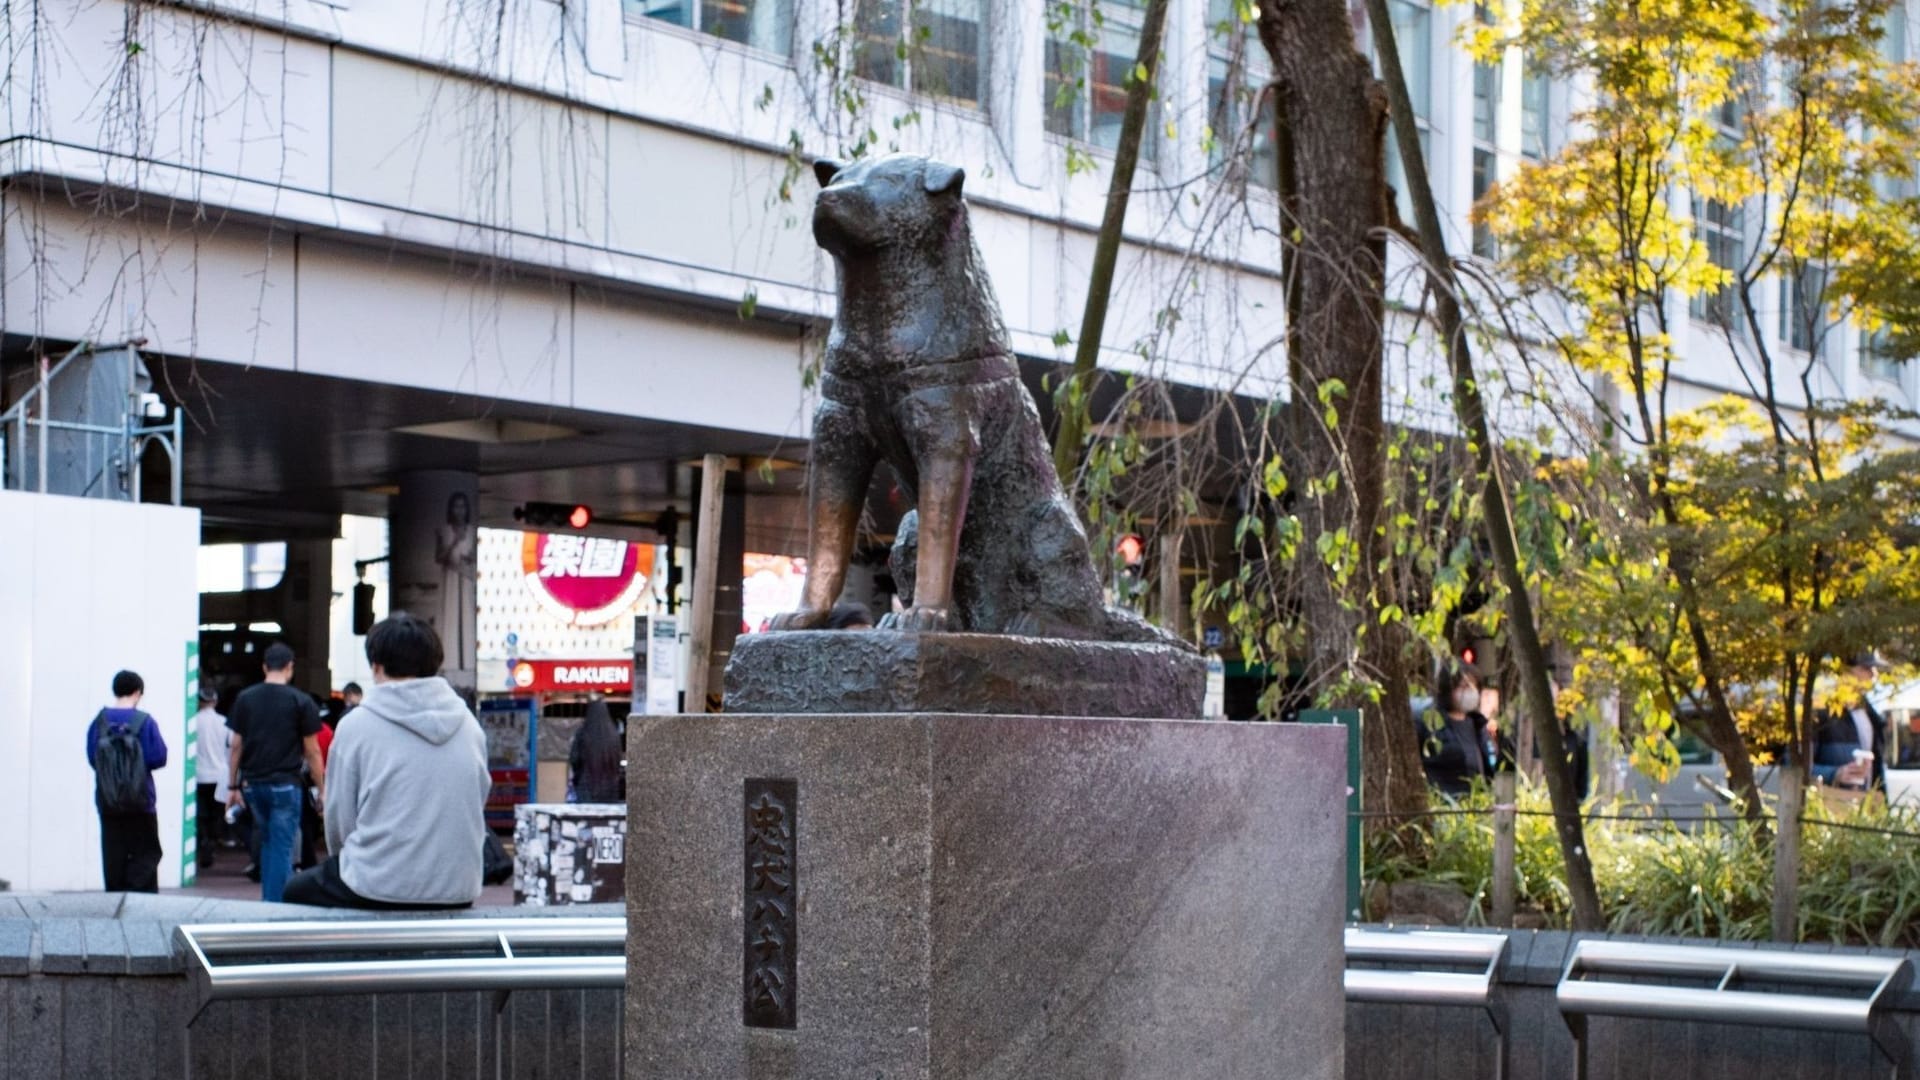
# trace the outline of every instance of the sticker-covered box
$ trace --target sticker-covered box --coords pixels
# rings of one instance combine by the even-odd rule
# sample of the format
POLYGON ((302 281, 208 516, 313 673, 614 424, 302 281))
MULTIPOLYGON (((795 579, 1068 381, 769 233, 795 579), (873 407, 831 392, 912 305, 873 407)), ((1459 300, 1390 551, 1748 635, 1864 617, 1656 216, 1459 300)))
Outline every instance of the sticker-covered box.
POLYGON ((624 897, 624 857, 627 807, 618 804, 527 803, 515 806, 515 902, 522 905, 539 906, 622 901, 624 897))

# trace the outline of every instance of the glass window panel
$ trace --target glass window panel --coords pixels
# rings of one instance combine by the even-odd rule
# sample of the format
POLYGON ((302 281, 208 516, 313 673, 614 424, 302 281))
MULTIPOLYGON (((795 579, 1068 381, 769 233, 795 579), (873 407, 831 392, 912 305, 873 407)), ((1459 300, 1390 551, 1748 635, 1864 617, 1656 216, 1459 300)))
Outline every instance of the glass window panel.
POLYGON ((1496 143, 1499 106, 1500 69, 1496 64, 1476 63, 1473 70, 1473 135, 1475 140, 1491 146, 1496 143))
MULTIPOLYGON (((1385 137, 1385 164, 1388 183, 1394 188, 1396 208, 1403 222, 1413 222, 1415 217, 1405 171, 1404 161, 1399 150, 1398 139, 1390 122, 1385 137)), ((1419 133, 1418 140, 1424 161, 1431 163, 1431 140, 1429 130, 1423 128, 1419 133)))
POLYGON ((1228 151, 1247 135, 1246 158, 1247 182, 1268 189, 1278 188, 1278 160, 1275 142, 1277 122, 1271 97, 1262 93, 1268 78, 1269 61, 1252 25, 1240 21, 1233 0, 1209 0, 1209 54, 1208 123, 1215 139, 1213 162, 1218 165, 1228 151), (1250 112, 1257 99, 1261 109, 1249 133, 1250 112))
POLYGON ((1791 348, 1804 352, 1811 352, 1821 336, 1825 314, 1817 309, 1825 291, 1824 276, 1818 268, 1804 267, 1797 273, 1781 280, 1781 337, 1791 348))
MULTIPOLYGON (((1472 160, 1472 200, 1475 210, 1491 189, 1496 179, 1497 155, 1491 148, 1475 147, 1472 160)), ((1476 216, 1472 229, 1473 247, 1476 254, 1488 258, 1497 257, 1497 246, 1491 231, 1486 224, 1476 216)))
POLYGON ((1860 363, 1863 373, 1872 378, 1899 383, 1901 376, 1901 359, 1892 347, 1890 335, 1883 329, 1878 331, 1862 333, 1860 363))
MULTIPOLYGON (((1140 42, 1137 32, 1110 23, 1100 31, 1100 47, 1093 55, 1088 79, 1089 141, 1109 149, 1117 148, 1128 98, 1128 75, 1137 62, 1140 42)), ((1149 129, 1143 150, 1150 158, 1151 134, 1149 129)))
POLYGON ((791 50, 793 18, 793 0, 623 0, 623 9, 629 18, 647 18, 712 34, 718 37, 788 56, 791 50))
POLYGON ((908 52, 913 91, 945 97, 967 103, 978 103, 982 93, 984 0, 924 0, 913 8, 913 38, 908 52))
POLYGON ((1523 64, 1523 75, 1521 87, 1521 154, 1535 160, 1544 159, 1548 149, 1548 125, 1550 121, 1550 83, 1548 73, 1536 64, 1529 62, 1523 64))
POLYGON ((719 37, 783 55, 790 54, 792 25, 792 0, 700 0, 700 29, 719 37))
MULTIPOLYGON (((1715 200, 1696 200, 1694 205, 1696 228, 1711 263, 1732 275, 1743 262, 1743 215, 1740 207, 1715 200)), ((1724 325, 1731 325, 1733 292, 1729 285, 1719 289, 1698 294, 1690 301, 1690 310, 1695 317, 1724 325)))
POLYGON ((1390 9, 1394 34, 1415 115, 1423 121, 1430 117, 1431 90, 1430 73, 1431 50, 1430 31, 1430 13, 1426 6, 1403 0, 1392 0, 1390 9))
POLYGON ((854 71, 857 76, 893 86, 903 86, 905 71, 904 55, 906 51, 901 14, 902 0, 863 0, 857 5, 854 15, 854 71))
POLYGON ((1046 43, 1046 111, 1045 128, 1050 133, 1078 138, 1085 136, 1084 111, 1079 105, 1086 92, 1083 83, 1086 66, 1084 49, 1064 38, 1050 38, 1046 43))
POLYGON ((623 0, 623 10, 627 15, 646 17, 689 28, 693 27, 694 8, 690 0, 623 0))
MULTIPOLYGON (((1061 27, 1047 43, 1047 131, 1085 140, 1107 149, 1117 148, 1125 113, 1129 74, 1138 60, 1140 40, 1139 7, 1124 0, 1102 0, 1096 19, 1090 6, 1075 7, 1070 25, 1061 27), (1091 53, 1073 39, 1074 34, 1097 41, 1091 53)), ((1155 125, 1150 113, 1141 148, 1142 160, 1153 160, 1157 142, 1155 125)))

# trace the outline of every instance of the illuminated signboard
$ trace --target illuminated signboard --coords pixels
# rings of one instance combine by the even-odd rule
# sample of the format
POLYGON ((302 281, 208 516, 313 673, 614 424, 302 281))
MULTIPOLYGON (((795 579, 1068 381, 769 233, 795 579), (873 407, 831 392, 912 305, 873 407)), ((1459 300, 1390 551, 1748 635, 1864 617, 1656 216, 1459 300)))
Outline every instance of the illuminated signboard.
POLYGON ((546 611, 574 626, 599 626, 630 613, 645 591, 654 560, 653 546, 604 537, 529 532, 522 535, 521 568, 527 588, 546 611))
POLYGON ((585 692, 592 691, 627 693, 632 687, 633 668, 630 660, 616 659, 612 660, 525 660, 515 663, 512 668, 513 688, 515 693, 585 692))

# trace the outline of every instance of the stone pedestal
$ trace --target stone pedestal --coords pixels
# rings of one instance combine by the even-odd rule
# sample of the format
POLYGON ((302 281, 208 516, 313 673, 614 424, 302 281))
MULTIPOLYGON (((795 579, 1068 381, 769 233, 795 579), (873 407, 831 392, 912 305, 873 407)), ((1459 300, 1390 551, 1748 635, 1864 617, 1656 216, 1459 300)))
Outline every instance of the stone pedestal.
POLYGON ((626 855, 629 932, 625 1070, 630 1080, 1338 1080, 1343 1066, 1344 732, 1339 727, 939 714, 644 716, 630 721, 631 800, 626 855), (749 1026, 777 1022, 789 1005, 791 1028, 749 1026))
POLYGON ((739 637, 725 675, 725 711, 732 713, 977 713, 1034 716, 1088 716, 1187 719, 1201 716, 1206 676, 1204 659, 1193 650, 1168 643, 1101 642, 972 633, 919 633, 874 630, 849 632, 770 632, 739 637))

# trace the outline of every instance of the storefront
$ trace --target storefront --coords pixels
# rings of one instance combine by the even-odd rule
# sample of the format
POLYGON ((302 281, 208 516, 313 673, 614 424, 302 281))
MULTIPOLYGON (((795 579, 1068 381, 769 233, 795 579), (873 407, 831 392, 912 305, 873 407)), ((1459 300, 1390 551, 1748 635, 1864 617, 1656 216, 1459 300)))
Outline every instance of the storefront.
POLYGON ((568 751, 574 731, 593 699, 605 700, 616 723, 623 723, 629 708, 633 674, 632 651, 635 620, 665 605, 652 587, 658 550, 654 545, 604 537, 482 529, 478 553, 480 719, 488 730, 495 787, 489 805, 489 821, 499 828, 512 828, 514 806, 531 801, 558 803, 566 800, 568 751))

